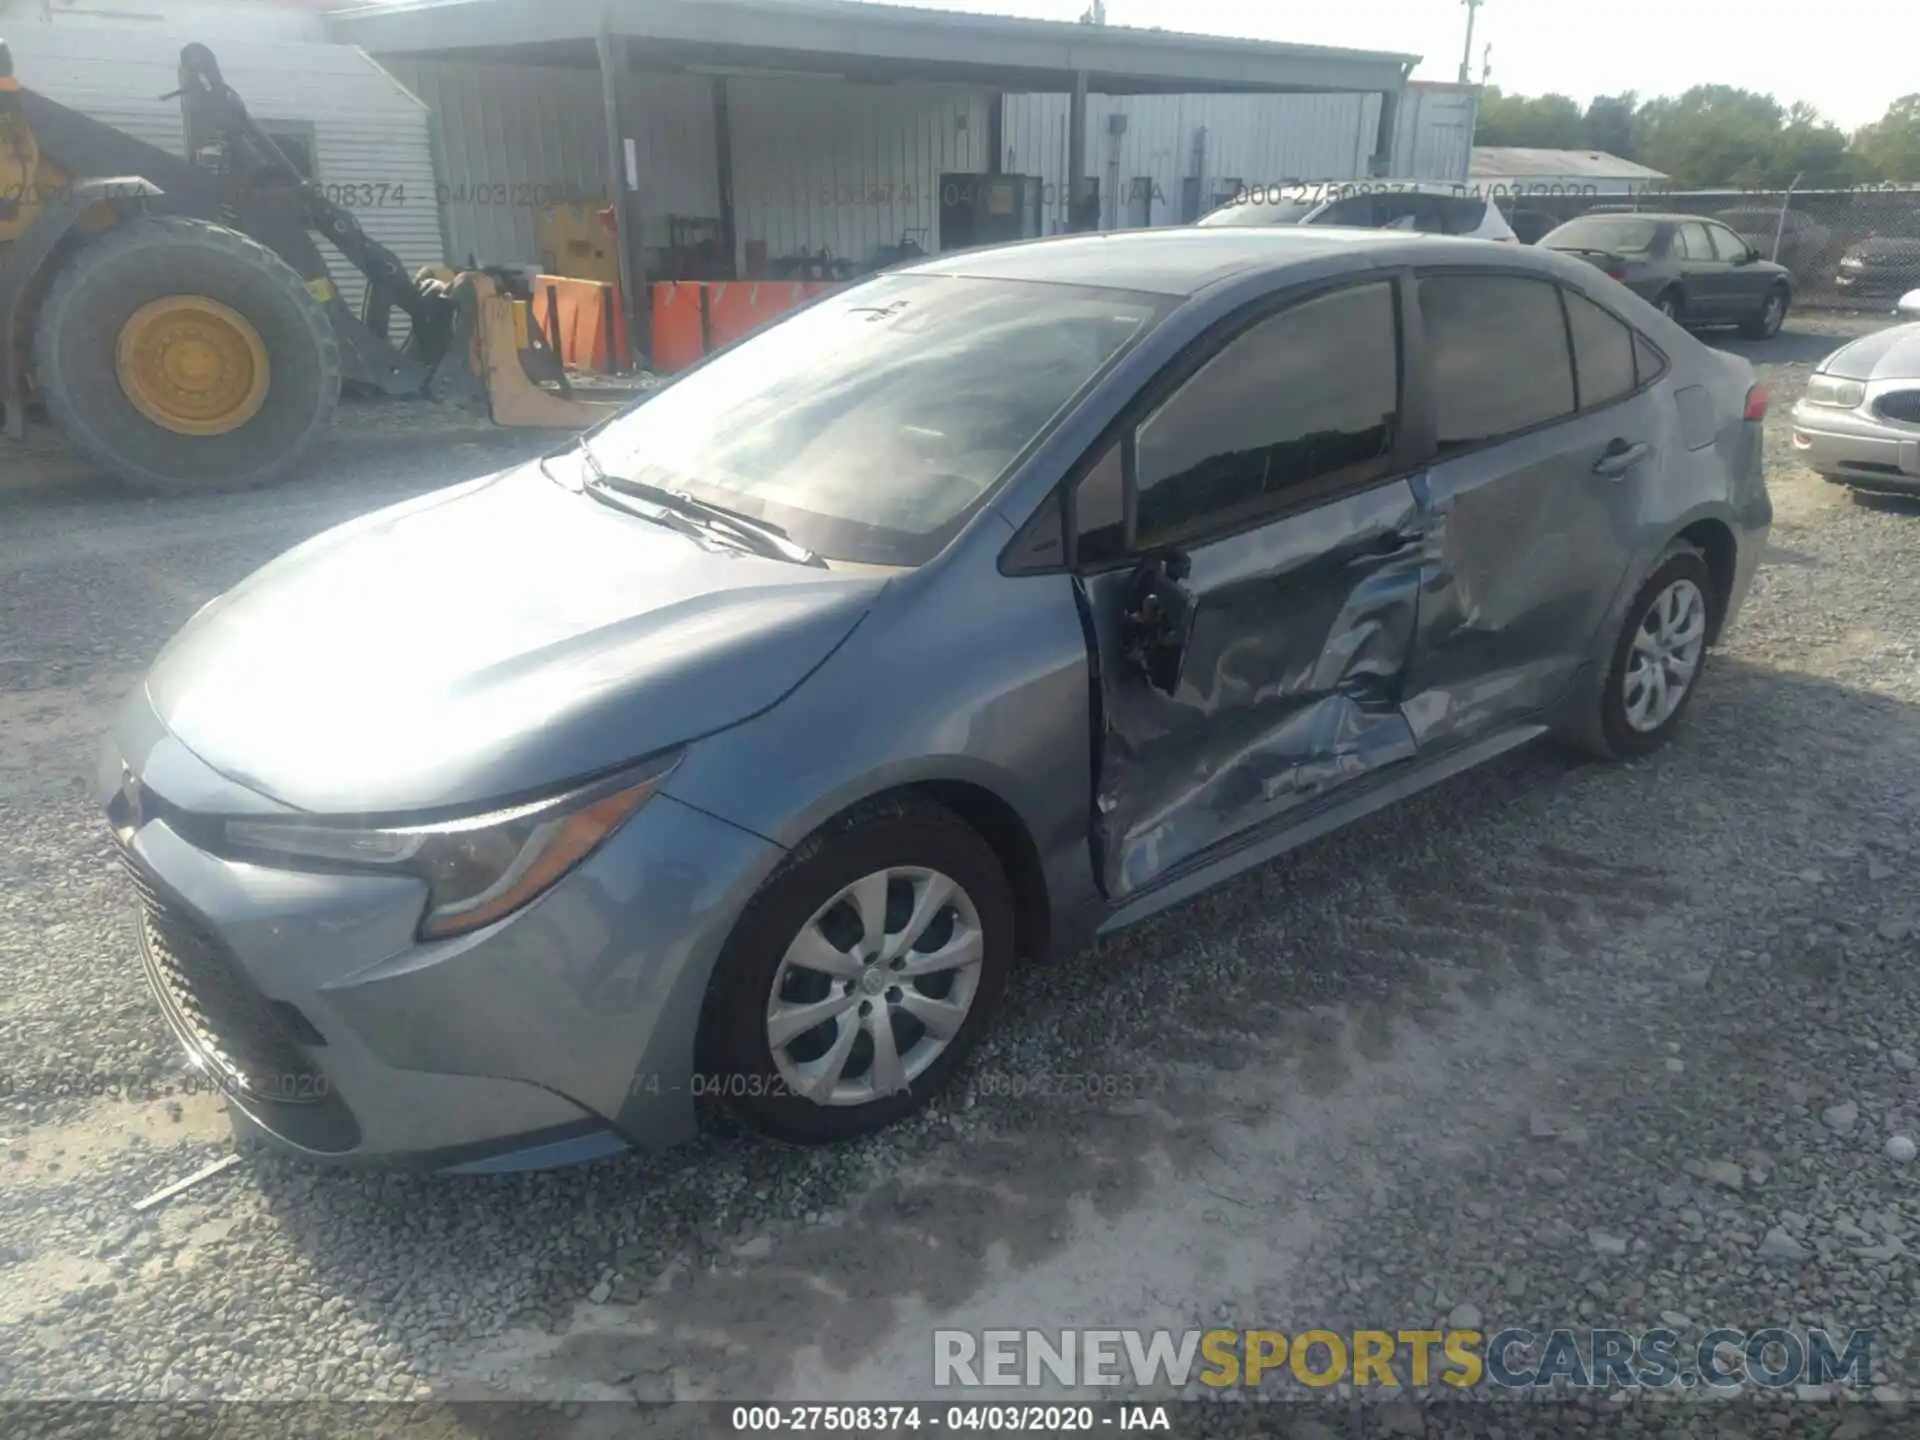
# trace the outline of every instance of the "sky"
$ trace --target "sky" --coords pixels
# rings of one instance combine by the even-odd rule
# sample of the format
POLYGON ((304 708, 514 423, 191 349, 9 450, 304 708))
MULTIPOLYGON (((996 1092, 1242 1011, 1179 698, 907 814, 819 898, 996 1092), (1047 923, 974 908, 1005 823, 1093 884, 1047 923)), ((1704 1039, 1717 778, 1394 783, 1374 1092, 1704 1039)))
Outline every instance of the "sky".
MULTIPOLYGON (((1879 118, 1894 99, 1920 90, 1920 0, 1854 0, 1836 5, 1782 4, 1777 0, 1611 0, 1581 4, 1570 0, 1484 0, 1476 12, 1472 79, 1479 80, 1483 46, 1491 44, 1490 82, 1511 94, 1564 93, 1584 104, 1597 93, 1676 94, 1697 83, 1724 83, 1771 94, 1784 105, 1804 99, 1846 131, 1879 118)), ((1454 0, 1107 0, 1108 24, 1420 54, 1415 79, 1455 81, 1465 40, 1467 8, 1454 0)), ((1072 21, 1086 8, 1086 0, 894 0, 943 8, 1072 21)))

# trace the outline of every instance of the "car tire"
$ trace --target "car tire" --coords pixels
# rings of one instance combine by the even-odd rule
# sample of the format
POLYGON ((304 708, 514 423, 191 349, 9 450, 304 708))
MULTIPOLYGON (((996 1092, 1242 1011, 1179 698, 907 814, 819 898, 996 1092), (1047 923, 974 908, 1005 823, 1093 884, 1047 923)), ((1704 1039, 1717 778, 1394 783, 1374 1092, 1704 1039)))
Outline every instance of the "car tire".
POLYGON ((1625 610, 1624 617, 1609 655, 1607 671, 1597 699, 1590 696, 1583 713, 1561 731, 1561 738, 1577 748, 1606 759, 1628 759, 1648 754, 1670 741, 1699 687, 1716 621, 1716 591, 1703 554, 1692 545, 1678 541, 1664 552, 1625 610), (1650 672, 1658 668, 1660 694, 1666 696, 1683 663, 1690 665, 1676 699, 1649 705, 1648 688, 1656 683, 1650 672), (1685 629, 1674 628, 1682 616, 1671 607, 1677 599, 1685 615, 1685 629))
POLYGON ((922 1108, 941 1089, 976 1043, 1003 992, 1016 942, 1013 895, 998 857, 980 834, 944 806, 898 797, 852 811, 797 846, 755 894, 724 946, 703 1006, 694 1091, 707 1104, 771 1138, 798 1144, 832 1143, 877 1131, 922 1108), (927 968, 973 951, 972 962, 927 968))
POLYGON ((1768 291, 1760 312, 1743 323, 1741 328, 1744 334, 1752 338, 1766 339, 1775 336, 1783 325, 1789 306, 1789 297, 1785 287, 1777 285, 1768 291))
POLYGON ((1683 323, 1684 305, 1682 293, 1677 286, 1670 286, 1657 296, 1654 303, 1657 309, 1670 320, 1677 324, 1683 323))

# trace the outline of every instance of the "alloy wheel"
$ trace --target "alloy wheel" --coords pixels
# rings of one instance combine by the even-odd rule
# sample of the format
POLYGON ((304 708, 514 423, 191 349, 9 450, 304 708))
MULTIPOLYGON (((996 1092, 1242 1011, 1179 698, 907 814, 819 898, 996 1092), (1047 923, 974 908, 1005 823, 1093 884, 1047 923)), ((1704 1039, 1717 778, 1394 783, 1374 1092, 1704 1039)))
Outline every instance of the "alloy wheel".
POLYGON ((1777 332, 1783 323, 1785 303, 1783 297, 1776 292, 1768 296, 1761 320, 1762 329, 1769 336, 1777 332))
POLYGON ((1708 629, 1706 598, 1693 580, 1681 578, 1660 590, 1636 627, 1624 679, 1623 704, 1627 725, 1644 734, 1659 730, 1678 710, 1697 675, 1708 629))
POLYGON ((979 914, 965 888, 940 871, 913 866, 876 871, 846 886, 815 912, 788 946, 772 982, 766 1013, 766 1040, 777 1071, 793 1093, 822 1105, 857 1106, 906 1090, 949 1047, 964 1025, 979 987, 986 942, 979 914))

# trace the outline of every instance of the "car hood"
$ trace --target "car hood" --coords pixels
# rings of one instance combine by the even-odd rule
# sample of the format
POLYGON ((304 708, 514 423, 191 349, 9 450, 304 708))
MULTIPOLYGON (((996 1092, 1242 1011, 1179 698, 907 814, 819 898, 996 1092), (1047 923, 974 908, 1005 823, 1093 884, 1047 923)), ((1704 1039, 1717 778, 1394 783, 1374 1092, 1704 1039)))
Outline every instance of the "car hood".
POLYGON ((320 813, 386 815, 464 807, 529 795, 736 724, 774 705, 800 683, 857 625, 887 580, 708 550, 677 533, 560 486, 531 465, 364 516, 286 553, 204 608, 164 649, 147 678, 146 694, 159 719, 197 756, 224 775, 294 808, 320 813))
POLYGON ((1861 380, 1920 378, 1920 322, 1890 327, 1853 341, 1829 355, 1817 368, 1822 372, 1848 379, 1861 380))

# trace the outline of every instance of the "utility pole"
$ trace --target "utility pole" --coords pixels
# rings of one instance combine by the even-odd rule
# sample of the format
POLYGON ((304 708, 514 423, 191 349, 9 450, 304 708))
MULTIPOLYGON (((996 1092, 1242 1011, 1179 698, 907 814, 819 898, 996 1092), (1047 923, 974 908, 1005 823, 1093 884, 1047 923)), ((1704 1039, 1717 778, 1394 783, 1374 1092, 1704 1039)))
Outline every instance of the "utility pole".
POLYGON ((1101 26, 1106 25, 1106 9, 1104 0, 1092 0, 1090 7, 1080 18, 1080 23, 1101 26))
POLYGON ((1471 64, 1474 28, 1477 9, 1484 0, 1461 0, 1468 11, 1468 18, 1465 43, 1458 78, 1461 84, 1471 83, 1471 64))
POLYGON ((1480 83, 1482 87, 1487 86, 1490 75, 1490 64, 1491 44, 1487 43, 1483 48, 1481 67, 1480 83))

